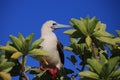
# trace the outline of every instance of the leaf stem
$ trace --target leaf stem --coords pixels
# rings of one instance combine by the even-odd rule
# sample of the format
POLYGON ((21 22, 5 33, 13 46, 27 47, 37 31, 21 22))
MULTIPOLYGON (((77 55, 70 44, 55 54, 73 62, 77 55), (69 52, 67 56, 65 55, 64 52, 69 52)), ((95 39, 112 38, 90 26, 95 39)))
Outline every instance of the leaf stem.
POLYGON ((26 80, 30 80, 29 79, 25 72, 25 58, 26 58, 24 54, 22 57, 22 67, 20 76, 20 80, 23 78, 26 80))
POLYGON ((81 58, 83 62, 82 67, 80 71, 84 71, 85 65, 85 61, 84 54, 82 54, 82 58, 81 58))
POLYGON ((94 50, 95 50, 95 45, 96 44, 92 43, 92 54, 94 58, 98 60, 98 58, 94 50))

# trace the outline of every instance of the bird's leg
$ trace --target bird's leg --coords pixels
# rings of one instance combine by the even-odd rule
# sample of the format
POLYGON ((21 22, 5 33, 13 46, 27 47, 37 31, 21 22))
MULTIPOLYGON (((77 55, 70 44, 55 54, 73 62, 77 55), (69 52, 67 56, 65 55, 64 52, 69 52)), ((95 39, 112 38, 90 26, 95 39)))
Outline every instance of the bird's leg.
POLYGON ((48 72, 52 75, 52 80, 56 80, 57 76, 58 68, 48 68, 48 72))
POLYGON ((45 65, 49 65, 47 61, 44 57, 41 57, 41 62, 45 64, 45 65))
POLYGON ((46 70, 48 70, 42 66, 41 65, 39 69, 43 71, 46 70))

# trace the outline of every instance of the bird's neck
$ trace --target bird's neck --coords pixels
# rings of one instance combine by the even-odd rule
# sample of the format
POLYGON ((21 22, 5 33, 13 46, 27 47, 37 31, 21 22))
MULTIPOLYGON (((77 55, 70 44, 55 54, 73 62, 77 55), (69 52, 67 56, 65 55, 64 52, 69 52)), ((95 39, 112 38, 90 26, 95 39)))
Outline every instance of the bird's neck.
POLYGON ((41 31, 41 36, 42 38, 45 38, 45 37, 49 39, 49 38, 56 38, 56 36, 54 32, 48 30, 48 31, 41 31), (50 37, 48 38, 48 37, 50 37))

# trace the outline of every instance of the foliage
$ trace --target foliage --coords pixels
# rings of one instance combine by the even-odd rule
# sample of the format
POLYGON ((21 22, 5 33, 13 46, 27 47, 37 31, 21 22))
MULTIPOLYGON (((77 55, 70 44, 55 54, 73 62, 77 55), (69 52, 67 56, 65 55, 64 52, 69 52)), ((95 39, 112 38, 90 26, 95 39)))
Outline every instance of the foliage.
POLYGON ((80 20, 73 18, 71 19, 70 23, 73 27, 75 29, 71 29, 64 32, 66 34, 70 35, 70 45, 65 47, 65 49, 71 52, 73 52, 73 56, 72 54, 71 57, 67 57, 67 59, 71 61, 75 67, 76 70, 78 70, 78 73, 74 74, 75 77, 78 77, 75 75, 77 75, 81 76, 81 80, 119 80, 120 78, 120 72, 119 68, 120 60, 120 30, 116 30, 118 37, 116 37, 112 34, 106 31, 106 24, 103 23, 95 17, 94 17, 90 19, 88 15, 86 18, 80 18, 80 20), (106 49, 107 46, 110 50, 111 55, 112 53, 112 56, 108 55, 108 51, 106 49), (88 65, 88 70, 86 71, 84 71, 84 68, 87 67, 88 65), (81 65, 76 65, 78 63, 81 65), (79 59, 76 58, 78 57, 79 59), (80 68, 81 66, 81 70, 80 68), (81 60, 83 61, 80 61, 81 60))
POLYGON ((0 54, 0 80, 11 80, 11 78, 10 73, 8 73, 12 68, 14 65, 14 63, 9 61, 7 61, 9 60, 5 58, 5 54, 4 56, 2 52, 0 54))
POLYGON ((89 71, 80 72, 79 75, 83 77, 81 78, 84 80, 88 79, 101 80, 119 80, 120 78, 120 69, 117 68, 119 67, 117 67, 119 63, 120 57, 116 56, 118 57, 111 58, 107 60, 103 54, 100 54, 100 57, 98 61, 97 60, 93 58, 89 59, 87 59, 88 67, 89 67, 89 71))
MULTIPOLYGON (((77 79, 84 80, 119 80, 120 78, 120 30, 116 30, 117 36, 116 38, 113 34, 112 34, 106 31, 106 24, 103 23, 95 17, 91 18, 88 15, 86 18, 82 18, 78 19, 72 18, 70 22, 71 26, 73 26, 73 29, 68 30, 64 32, 64 34, 68 34, 70 39, 70 44, 69 46, 65 46, 65 50, 72 52, 72 54, 69 58, 67 55, 66 59, 67 59, 72 63, 75 68, 76 69, 62 68, 57 74, 57 80, 73 80, 77 78, 77 79)), ((47 64, 46 60, 43 59, 42 56, 49 56, 47 52, 42 50, 40 45, 44 39, 38 39, 34 41, 33 42, 34 34, 30 34, 25 38, 20 32, 17 37, 12 35, 10 35, 10 41, 7 42, 6 46, 0 46, 0 80, 11 80, 11 77, 15 76, 19 76, 19 80, 29 80, 29 79, 26 73, 29 72, 28 74, 31 74, 36 76, 31 80, 51 80, 52 78, 48 71, 49 70, 42 70, 36 67, 32 67, 28 65, 26 65, 26 60, 28 56, 35 58, 36 60, 40 60, 42 59, 47 64)))
MULTIPOLYGON (((6 57, 8 61, 12 61, 10 62, 6 62, 5 63, 6 59, 4 60, 4 58, 0 58, 0 59, 4 61, 4 62, 1 62, 0 69, 0 71, 3 71, 5 69, 10 68, 9 71, 9 72, 11 75, 12 76, 20 76, 20 80, 25 80, 23 79, 27 80, 29 79, 26 74, 27 71, 32 69, 30 68, 32 67, 28 66, 25 65, 26 59, 27 56, 31 56, 33 57, 37 55, 42 56, 47 56, 48 54, 48 53, 40 49, 40 46, 39 46, 43 40, 44 39, 39 39, 35 41, 32 44, 32 42, 34 35, 35 34, 31 34, 25 38, 23 37, 21 33, 20 34, 19 32, 18 37, 16 37, 12 35, 10 35, 10 37, 11 41, 8 42, 6 46, 0 46, 0 50, 4 52, 4 56, 6 57), (14 65, 14 66, 12 65, 13 63, 14 65)), ((1 75, 4 74, 6 73, 1 73, 1 75)), ((6 80, 11 80, 9 79, 3 79, 6 80)), ((4 77, 6 77, 5 75, 4 77)))

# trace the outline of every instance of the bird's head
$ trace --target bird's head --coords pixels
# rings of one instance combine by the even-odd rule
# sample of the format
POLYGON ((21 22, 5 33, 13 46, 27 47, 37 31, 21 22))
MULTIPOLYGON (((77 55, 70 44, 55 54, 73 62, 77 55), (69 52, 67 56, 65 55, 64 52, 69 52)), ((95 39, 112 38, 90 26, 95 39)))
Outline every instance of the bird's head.
POLYGON ((70 25, 66 25, 60 24, 52 20, 48 20, 50 21, 45 22, 42 27, 42 31, 43 30, 47 31, 45 30, 50 31, 51 31, 55 30, 59 28, 66 28, 70 27, 70 25))

